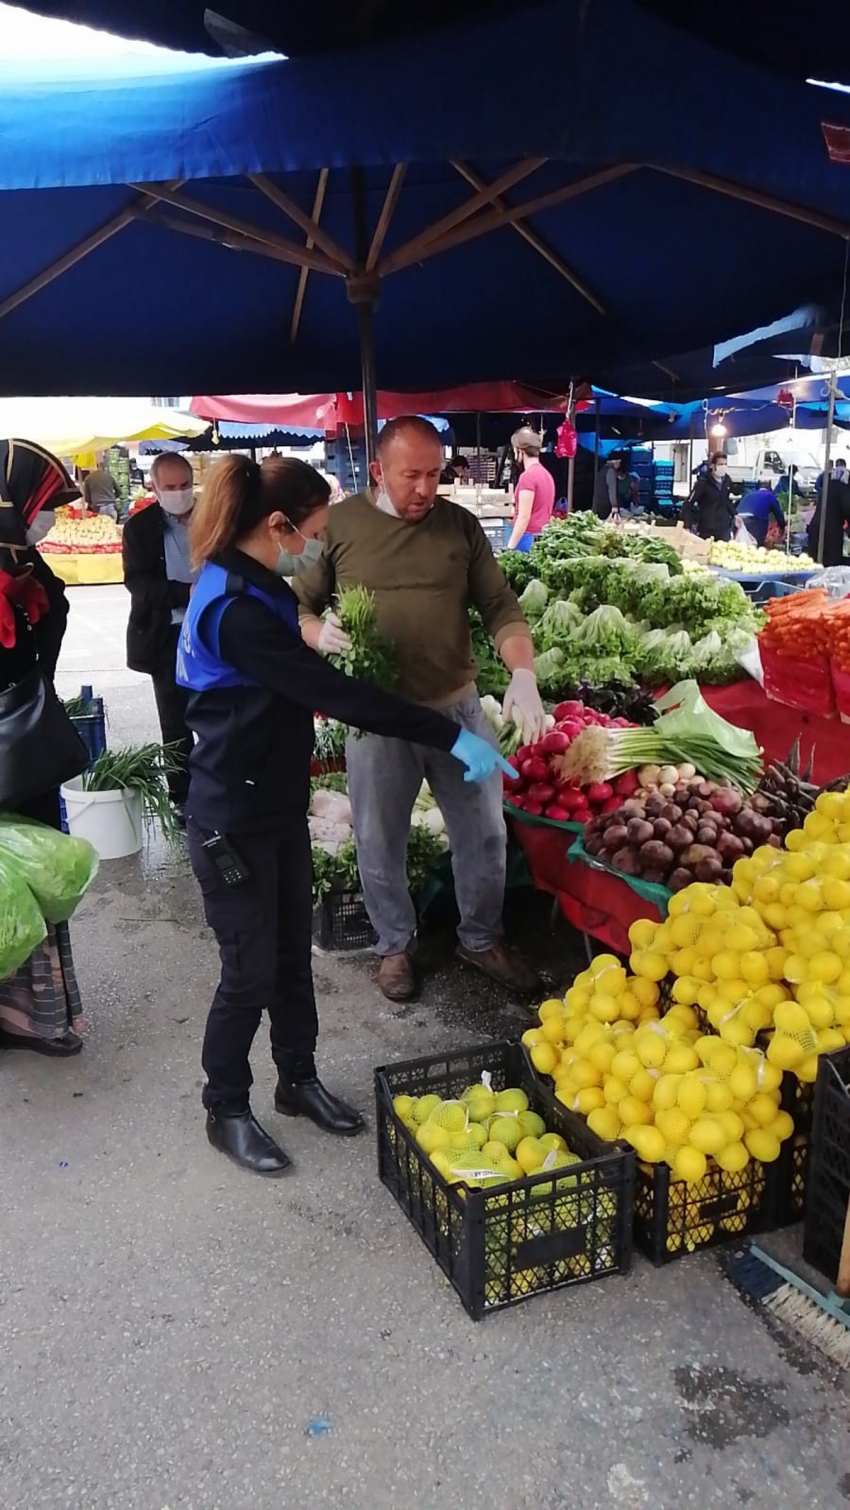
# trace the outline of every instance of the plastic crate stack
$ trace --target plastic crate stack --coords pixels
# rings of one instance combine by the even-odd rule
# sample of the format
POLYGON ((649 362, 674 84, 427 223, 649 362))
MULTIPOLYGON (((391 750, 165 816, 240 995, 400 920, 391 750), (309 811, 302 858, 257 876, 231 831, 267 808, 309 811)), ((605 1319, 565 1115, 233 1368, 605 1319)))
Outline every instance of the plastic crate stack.
POLYGON ((674 476, 674 463, 670 461, 657 461, 653 461, 653 491, 656 504, 663 509, 672 509, 674 502, 673 490, 674 476))
POLYGON ((631 456, 630 471, 638 479, 641 507, 647 509, 652 501, 654 489, 654 465, 651 451, 647 449, 632 450, 631 456))

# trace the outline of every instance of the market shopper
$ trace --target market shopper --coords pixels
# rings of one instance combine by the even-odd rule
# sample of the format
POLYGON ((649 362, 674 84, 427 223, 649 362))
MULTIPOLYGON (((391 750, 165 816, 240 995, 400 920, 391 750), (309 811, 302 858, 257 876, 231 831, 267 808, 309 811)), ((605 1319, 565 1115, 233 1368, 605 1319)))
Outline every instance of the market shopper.
POLYGON ((823 502, 820 497, 808 527, 807 549, 810 555, 825 567, 845 565, 844 549, 846 528, 850 525, 850 482, 831 480, 828 486, 826 505, 826 519, 823 556, 819 557, 820 533, 823 502))
MULTIPOLYGON (((401 417, 388 423, 379 436, 377 460, 372 463, 373 489, 340 502, 330 515, 323 558, 296 583, 304 639, 317 650, 332 651, 346 646, 339 627, 320 618, 340 590, 361 583, 374 595, 377 628, 394 643, 401 692, 416 702, 438 708, 457 725, 493 740, 475 688, 468 610, 474 604, 512 677, 504 699, 505 712, 517 711, 527 742, 541 736, 545 718, 537 688, 530 631, 477 520, 464 508, 437 494, 443 451, 435 427, 419 417, 401 417)), ((445 755, 375 734, 348 738, 347 768, 360 875, 369 916, 378 935, 379 987, 391 1001, 411 1000, 416 991, 413 957, 417 917, 406 884, 405 858, 413 803, 426 778, 447 823, 459 913, 458 956, 508 988, 530 993, 540 988, 537 974, 504 945, 502 919, 507 849, 499 775, 469 794, 445 755)))
POLYGON ((190 557, 189 529, 194 503, 194 474, 187 458, 163 452, 154 459, 149 478, 158 504, 135 512, 124 526, 122 541, 124 580, 132 598, 127 630, 127 663, 130 669, 151 675, 163 743, 173 745, 177 760, 168 780, 170 797, 178 822, 184 822, 189 780, 188 763, 194 740, 187 719, 188 692, 175 681, 175 662, 180 629, 189 601, 194 575, 190 557))
POLYGON ((624 455, 620 450, 611 451, 595 476, 592 506, 597 517, 602 520, 618 517, 620 504, 619 490, 621 476, 626 476, 624 455))
POLYGON ((515 459, 520 469, 514 496, 515 510, 512 530, 506 548, 527 552, 545 527, 551 520, 555 499, 555 484, 552 476, 539 460, 543 444, 543 438, 529 426, 523 426, 512 435, 512 445, 515 459))
POLYGON ((192 754, 188 814, 188 850, 221 955, 221 978, 209 1013, 203 1048, 208 1137, 212 1145, 255 1173, 278 1174, 288 1166, 287 1156, 251 1115, 249 1052, 264 1010, 269 1014, 272 1057, 279 1073, 274 1106, 285 1115, 304 1115, 329 1132, 348 1135, 362 1130, 361 1115, 329 1092, 318 1078, 314 1056, 318 1027, 311 966, 312 870, 308 815, 314 710, 372 731, 405 749, 404 739, 433 748, 457 769, 464 798, 474 807, 475 782, 488 781, 507 765, 490 745, 436 711, 412 704, 334 669, 304 644, 298 629, 298 604, 288 581, 323 553, 320 538, 328 523, 330 486, 309 465, 288 457, 260 467, 246 457, 232 456, 219 461, 206 485, 191 524, 192 552, 201 571, 180 634, 177 679, 191 694, 188 718, 198 740, 192 754))
POLYGON ((737 501, 731 496, 730 482, 727 472, 728 459, 724 452, 716 452, 711 456, 709 470, 706 475, 699 477, 683 507, 683 522, 686 529, 691 530, 695 527, 700 538, 727 541, 731 539, 733 525, 737 520, 737 501))
MULTIPOLYGON (((59 461, 37 444, 15 439, 0 441, 0 762, 4 761, 7 716, 9 729, 15 726, 11 714, 4 714, 9 689, 22 688, 36 670, 52 685, 67 620, 68 606, 64 586, 33 546, 53 523, 57 506, 79 499, 79 490, 59 461)), ((56 1058, 71 1057, 82 1050, 82 1007, 74 969, 68 922, 48 925, 46 938, 11 978, 0 980, 0 1049, 25 1049, 56 1058)), ((17 815, 60 828, 59 792, 55 784, 24 801, 7 800, 6 807, 17 815)), ((50 750, 45 750, 45 763, 50 761, 50 750)))
POLYGON ((775 494, 766 480, 762 480, 758 488, 744 495, 739 506, 739 518, 759 546, 764 546, 772 519, 780 530, 784 531, 786 527, 786 518, 775 494))
POLYGON ((83 484, 83 496, 86 507, 93 512, 106 515, 116 521, 117 517, 117 505, 119 501, 118 487, 110 472, 104 467, 96 467, 86 474, 83 484))

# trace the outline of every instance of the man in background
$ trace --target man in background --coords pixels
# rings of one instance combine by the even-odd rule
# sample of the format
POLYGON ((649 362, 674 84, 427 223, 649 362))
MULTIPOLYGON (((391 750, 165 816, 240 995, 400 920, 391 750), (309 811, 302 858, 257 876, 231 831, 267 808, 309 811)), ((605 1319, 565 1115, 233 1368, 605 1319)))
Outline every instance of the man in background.
POLYGON ((551 521, 555 498, 555 484, 552 476, 539 460, 543 444, 543 438, 529 426, 522 426, 512 437, 512 444, 516 460, 521 469, 515 488, 515 511, 512 531, 506 548, 528 552, 546 525, 551 521))
MULTIPOLYGON (((394 644, 399 694, 431 707, 493 744, 495 740, 477 695, 468 617, 469 605, 476 606, 511 677, 504 701, 505 714, 515 709, 527 743, 539 738, 546 724, 533 667, 533 647, 528 626, 476 517, 437 492, 442 468, 440 435, 428 421, 411 416, 390 420, 379 436, 372 489, 341 501, 330 512, 321 562, 292 581, 301 605, 301 631, 306 644, 327 654, 346 649, 350 643, 336 620, 319 618, 340 591, 360 583, 374 595, 376 629, 394 644)), ((541 989, 537 974, 504 944, 502 920, 506 863, 506 841, 500 776, 474 787, 455 777, 450 757, 399 740, 355 732, 347 740, 347 775, 363 895, 378 941, 380 990, 390 1001, 409 1001, 417 991, 414 964, 416 916, 406 881, 406 855, 413 803, 426 778, 449 829, 459 923, 458 958, 512 990, 528 995, 541 989)))
POLYGON ((86 475, 83 485, 83 497, 87 508, 93 512, 104 514, 117 521, 117 504, 119 500, 119 491, 114 479, 105 467, 96 467, 86 475))
POLYGON ((786 527, 785 515, 767 479, 760 479, 759 487, 743 497, 739 505, 739 518, 756 541, 757 545, 764 546, 771 520, 775 520, 780 530, 784 531, 786 527))
POLYGON ((188 762, 194 739, 186 721, 189 692, 175 682, 177 644, 194 577, 189 550, 189 522, 194 502, 194 474, 188 461, 180 455, 165 453, 156 456, 150 472, 150 483, 158 503, 133 514, 124 527, 122 545, 125 584, 132 598, 127 631, 127 663, 130 669, 151 675, 163 743, 175 745, 179 768, 168 777, 169 794, 178 822, 183 822, 189 781, 188 762))
POLYGON ((594 485, 593 502, 593 510, 600 520, 618 516, 620 504, 619 495, 619 480, 625 466, 623 454, 619 449, 611 452, 597 472, 594 485))

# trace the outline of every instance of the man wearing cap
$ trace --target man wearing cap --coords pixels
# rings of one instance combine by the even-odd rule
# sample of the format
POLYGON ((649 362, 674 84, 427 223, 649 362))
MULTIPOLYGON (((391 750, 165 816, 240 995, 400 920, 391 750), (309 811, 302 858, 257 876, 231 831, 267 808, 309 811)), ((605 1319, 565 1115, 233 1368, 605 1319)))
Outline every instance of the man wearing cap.
POLYGON ((543 438, 530 427, 524 426, 514 433, 511 439, 515 457, 522 470, 515 491, 515 511, 512 532, 506 548, 528 552, 544 528, 551 520, 555 498, 555 485, 553 477, 539 461, 543 438))
MULTIPOLYGON (((322 560, 294 581, 304 641, 324 654, 344 651, 350 643, 334 614, 320 618, 341 590, 360 583, 373 594, 377 630, 393 642, 398 673, 397 692, 434 708, 493 744, 494 740, 477 695, 468 616, 469 605, 475 605, 510 675, 503 710, 515 712, 527 743, 541 737, 546 722, 536 683, 530 630, 476 517, 437 491, 442 467, 441 439, 429 421, 409 416, 391 420, 382 431, 371 467, 373 488, 336 504, 329 515, 322 560)), ((377 983, 388 1000, 409 1001, 417 991, 414 964, 416 917, 406 880, 406 855, 413 804, 425 778, 443 814, 450 837, 456 898, 460 915, 457 953, 462 961, 516 992, 531 994, 540 990, 538 975, 504 943, 502 923, 506 862, 506 842, 500 776, 473 788, 456 778, 447 759, 396 739, 352 732, 347 743, 347 772, 362 889, 381 957, 377 983)))

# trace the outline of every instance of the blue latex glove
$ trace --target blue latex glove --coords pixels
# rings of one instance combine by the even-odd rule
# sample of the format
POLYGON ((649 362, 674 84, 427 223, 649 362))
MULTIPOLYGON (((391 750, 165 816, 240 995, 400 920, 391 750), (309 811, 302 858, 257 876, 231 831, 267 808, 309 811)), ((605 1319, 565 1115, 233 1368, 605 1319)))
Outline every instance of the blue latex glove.
POLYGON ((451 749, 450 753, 468 767, 463 776, 465 781, 481 782, 487 780, 495 771, 500 769, 512 779, 517 779, 517 773, 511 765, 482 738, 465 729, 461 729, 451 749))

